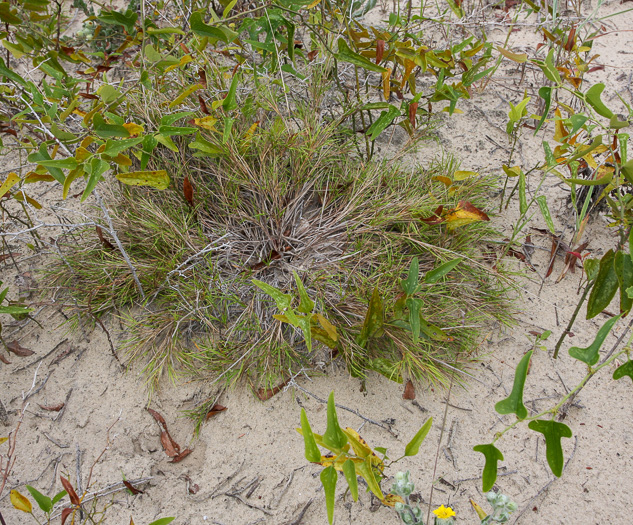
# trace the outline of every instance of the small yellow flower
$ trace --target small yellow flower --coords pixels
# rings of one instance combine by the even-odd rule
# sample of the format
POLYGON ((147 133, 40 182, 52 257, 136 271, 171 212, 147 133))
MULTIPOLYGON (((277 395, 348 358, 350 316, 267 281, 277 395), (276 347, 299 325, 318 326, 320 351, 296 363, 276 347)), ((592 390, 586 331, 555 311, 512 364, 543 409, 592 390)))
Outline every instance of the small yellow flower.
POLYGON ((446 519, 456 515, 456 513, 449 507, 444 507, 444 504, 437 509, 432 512, 439 518, 442 519, 446 519))

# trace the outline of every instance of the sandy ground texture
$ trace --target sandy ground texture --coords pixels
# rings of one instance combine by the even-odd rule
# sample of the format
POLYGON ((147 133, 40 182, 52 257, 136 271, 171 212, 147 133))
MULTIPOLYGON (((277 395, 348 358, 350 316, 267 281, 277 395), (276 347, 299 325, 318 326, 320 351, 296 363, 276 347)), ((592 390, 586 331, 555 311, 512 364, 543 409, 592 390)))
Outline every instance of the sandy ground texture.
MULTIPOLYGON (((532 230, 533 242, 545 249, 533 253, 534 272, 526 270, 516 307, 517 324, 512 330, 491 326, 478 347, 481 362, 473 364, 465 388, 454 386, 451 391, 418 387, 416 401, 403 400, 403 387, 375 374, 367 380, 367 392, 335 362, 319 377, 300 376, 272 399, 262 403, 245 386, 222 392, 218 385, 164 381, 148 405, 162 415, 174 440, 193 452, 179 463, 171 463, 161 446, 159 425, 147 410, 148 396, 143 378, 136 370, 125 372, 115 359, 103 329, 66 331, 63 309, 50 297, 38 306, 38 324, 2 318, 3 337, 35 352, 27 357, 10 356, 11 365, 0 364, 0 399, 8 414, 0 414, 0 438, 16 427, 25 398, 28 404, 19 433, 16 464, 6 486, 24 492, 27 483, 48 494, 61 490, 60 475, 68 477, 75 486, 97 495, 96 509, 107 509, 105 524, 146 524, 162 516, 176 516, 175 524, 253 525, 258 524, 327 524, 324 499, 318 475, 321 469, 304 460, 302 439, 296 431, 301 406, 306 409, 315 432, 325 430, 325 400, 332 389, 339 404, 352 410, 338 409, 341 424, 357 429, 371 445, 387 447, 391 457, 397 457, 428 416, 435 422, 417 457, 404 459, 389 472, 410 469, 418 501, 433 505, 451 505, 462 523, 478 523, 468 499, 486 504, 480 488, 483 457, 471 447, 489 441, 513 418, 496 414, 493 405, 511 391, 515 366, 532 344, 531 331, 553 330, 545 350, 535 351, 524 397, 531 414, 547 408, 577 383, 585 371, 564 349, 590 342, 607 317, 579 321, 558 360, 551 359, 553 345, 570 318, 577 302, 578 274, 556 281, 563 267, 560 259, 550 277, 543 280, 549 260, 550 239, 532 230), (182 412, 215 395, 226 410, 204 424, 197 439, 193 437, 193 424, 182 412), (124 478, 144 491, 136 495, 120 490, 124 478), (46 410, 64 403, 61 411, 46 410)), ((633 389, 628 379, 615 382, 610 378, 615 366, 588 383, 565 418, 575 437, 563 440, 566 465, 562 479, 555 479, 546 464, 544 439, 521 424, 505 435, 499 445, 505 456, 496 486, 519 504, 510 524, 631 524, 630 504, 633 487, 633 389)), ((462 169, 497 175, 508 154, 505 126, 509 101, 518 102, 523 92, 517 68, 509 63, 499 78, 471 100, 459 102, 464 114, 447 118, 437 132, 443 149, 462 160, 462 169)), ((608 20, 611 32, 594 43, 605 69, 592 78, 607 83, 607 103, 617 106, 616 91, 631 103, 629 83, 631 67, 631 12, 608 20)), ((44 263, 18 238, 8 239, 19 270, 8 260, 1 269, 2 280, 28 299, 47 284, 37 272, 44 263)), ((358 504, 344 497, 341 481, 336 503, 335 523, 374 524, 399 523, 393 510, 380 505, 362 490, 358 504)), ((569 241, 571 216, 560 188, 553 179, 546 189, 556 225, 569 241)), ((596 217, 584 234, 595 257, 615 244, 602 217, 596 217)), ((526 166, 542 159, 541 138, 525 134, 518 154, 526 166)), ((538 40, 530 27, 518 27, 509 44, 517 52, 533 47, 538 40)), ((31 523, 31 517, 12 508, 7 490, 0 507, 8 525, 31 523)), ((508 231, 519 213, 511 207, 494 220, 498 228, 508 231)), ((43 198, 52 205, 74 206, 61 201, 59 188, 42 186, 43 198)), ((438 145, 430 142, 417 152, 424 163, 438 154, 438 145)), ((103 320, 117 347, 120 324, 113 318, 103 320)), ((604 347, 609 350, 628 324, 621 321, 607 340, 604 347)), ((395 135, 381 143, 385 153, 400 140, 395 135)), ((605 14, 623 9, 619 1, 603 7, 605 14)), ((488 37, 503 39, 506 33, 492 28, 488 37)), ((530 226, 545 227, 536 215, 530 226)))

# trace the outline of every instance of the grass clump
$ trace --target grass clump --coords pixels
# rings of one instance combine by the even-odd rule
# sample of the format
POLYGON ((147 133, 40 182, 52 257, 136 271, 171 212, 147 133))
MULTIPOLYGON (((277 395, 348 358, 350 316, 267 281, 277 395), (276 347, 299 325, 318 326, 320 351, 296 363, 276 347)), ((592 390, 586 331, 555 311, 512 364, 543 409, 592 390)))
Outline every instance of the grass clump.
MULTIPOLYGON (((124 187, 114 190, 111 211, 117 232, 136 269, 148 300, 124 314, 129 334, 126 344, 131 360, 142 360, 148 379, 157 380, 164 371, 188 370, 198 376, 235 380, 244 377, 255 386, 271 387, 295 372, 339 355, 353 375, 362 377, 372 369, 398 381, 406 377, 444 382, 448 368, 468 360, 480 327, 489 320, 508 320, 505 287, 501 278, 482 264, 477 245, 495 233, 483 221, 449 231, 443 225, 429 225, 420 220, 433 215, 439 206, 454 207, 460 199, 481 205, 492 182, 476 177, 452 184, 450 193, 438 178, 452 177, 455 162, 437 162, 426 169, 390 161, 362 161, 353 154, 353 143, 337 122, 323 125, 312 110, 298 108, 292 121, 273 113, 255 129, 247 123, 235 122, 228 136, 218 132, 216 145, 222 152, 215 158, 176 158, 168 152, 150 162, 170 171, 174 183, 163 192, 124 187), (424 340, 413 343, 410 332, 391 325, 362 348, 356 343, 373 290, 377 288, 390 306, 400 293, 399 284, 414 257, 419 259, 421 273, 457 256, 466 259, 449 277, 420 291, 423 317, 452 336, 443 342, 424 340), (339 343, 335 349, 319 347, 309 354, 300 331, 272 317, 279 312, 274 301, 251 282, 254 278, 296 296, 295 271, 299 275, 316 309, 339 330, 339 343)), ((68 288, 78 304, 97 314, 142 303, 131 274, 123 258, 92 234, 83 236, 82 246, 66 257, 68 264, 59 265, 58 283, 68 288)))

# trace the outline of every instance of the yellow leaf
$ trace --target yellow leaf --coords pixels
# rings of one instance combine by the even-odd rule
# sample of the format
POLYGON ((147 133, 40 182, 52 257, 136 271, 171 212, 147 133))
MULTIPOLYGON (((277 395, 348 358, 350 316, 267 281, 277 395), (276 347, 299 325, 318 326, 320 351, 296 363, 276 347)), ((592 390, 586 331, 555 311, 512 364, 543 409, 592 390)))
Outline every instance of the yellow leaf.
POLYGON ((384 505, 392 507, 396 505, 395 504, 399 502, 404 504, 405 502, 402 497, 394 494, 387 494, 383 500, 381 500, 381 501, 384 505))
POLYGON ((119 166, 123 166, 127 167, 132 165, 132 162, 130 158, 122 153, 118 153, 115 157, 108 156, 108 160, 109 159, 113 162, 114 162, 119 166))
POLYGON ((0 444, 1 444, 7 441, 8 439, 8 437, 2 437, 4 438, 0 438, 0 444))
POLYGON ((384 72, 382 73, 383 91, 385 101, 389 101, 390 97, 390 78, 392 70, 393 69, 389 68, 384 72))
POLYGON ((478 176, 478 172, 470 171, 463 171, 459 170, 454 173, 453 177, 455 181, 462 181, 475 176, 478 176))
POLYGON ((12 195, 17 201, 22 202, 26 199, 26 201, 37 209, 41 209, 42 205, 34 199, 25 194, 21 191, 19 191, 12 195))
POLYGON ((497 49, 502 55, 511 60, 519 63, 523 63, 527 61, 527 54, 523 53, 520 54, 512 52, 499 46, 498 45, 497 49))
POLYGON ((123 126, 129 133, 131 137, 134 137, 144 132, 144 127, 135 123, 125 123, 127 124, 123 124, 123 126))
POLYGON ((215 130, 215 126, 217 119, 212 116, 206 116, 202 118, 194 118, 194 124, 207 130, 211 131, 215 130))
POLYGON ((259 121, 256 121, 253 125, 252 124, 246 132, 245 131, 244 139, 246 142, 250 141, 256 130, 259 124, 259 121))
POLYGON ((170 180, 166 170, 157 170, 155 171, 139 171, 127 173, 120 173, 116 175, 116 178, 125 184, 129 185, 144 186, 151 186, 160 189, 166 189, 169 185, 170 180))
POLYGON ((91 136, 86 136, 82 141, 79 147, 86 148, 95 141, 95 138, 91 136))
POLYGON ((560 110, 559 108, 556 108, 555 113, 555 129, 554 140, 558 142, 566 142, 562 140, 570 134, 568 132, 564 126, 560 110))
POLYGON ((16 490, 11 490, 10 494, 10 498, 11 502, 16 509, 22 511, 26 513, 32 513, 32 506, 30 502, 26 497, 21 494, 16 490))
POLYGON ((521 170, 520 166, 516 166, 510 167, 504 164, 502 167, 505 173, 508 177, 516 177, 520 175, 521 171, 521 170))
POLYGON ((90 157, 92 153, 82 146, 79 146, 76 151, 75 155, 75 159, 80 162, 85 160, 90 157))
POLYGON ((336 327, 331 324, 322 314, 318 313, 317 312, 316 316, 319 323, 323 328, 326 332, 332 341, 336 342, 338 340, 338 336, 337 332, 336 327))
POLYGON ((475 502, 471 499, 470 500, 471 504, 476 512, 481 521, 482 520, 487 517, 487 515, 483 509, 475 502))
POLYGON ((32 171, 28 172, 24 180, 25 183, 46 182, 54 182, 55 180, 51 175, 47 174, 42 174, 32 171))
POLYGON ((85 173, 83 168, 81 165, 76 168, 70 171, 66 178, 64 182, 63 189, 63 199, 66 199, 72 182, 85 173))
POLYGON ((0 187, 0 199, 20 180, 18 176, 15 172, 10 172, 5 181, 0 187))
POLYGON ((453 181, 448 177, 439 175, 437 176, 432 177, 432 181, 433 180, 440 182, 441 182, 448 188, 451 186, 453 181))
POLYGON ((457 207, 448 213, 444 219, 447 224, 448 229, 452 230, 459 227, 476 222, 489 221, 489 217, 485 213, 466 201, 460 201, 457 207))
POLYGON ((404 61, 405 68, 402 79, 400 89, 403 89, 405 84, 406 83, 409 76, 416 65, 413 61, 405 58, 404 61))
POLYGON ((204 86, 200 84, 196 84, 191 86, 190 86, 183 90, 180 95, 169 104, 169 108, 172 108, 180 104, 190 95, 196 91, 203 88, 204 86))
POLYGON ((322 0, 314 0, 314 1, 310 3, 307 7, 307 9, 311 9, 317 6, 321 1, 322 0))

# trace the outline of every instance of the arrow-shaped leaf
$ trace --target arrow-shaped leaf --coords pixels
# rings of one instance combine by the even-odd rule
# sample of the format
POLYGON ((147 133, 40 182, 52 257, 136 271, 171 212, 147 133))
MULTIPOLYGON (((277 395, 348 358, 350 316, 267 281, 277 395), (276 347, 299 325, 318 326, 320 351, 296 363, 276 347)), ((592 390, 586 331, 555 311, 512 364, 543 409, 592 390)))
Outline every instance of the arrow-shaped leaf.
POLYGON ((302 407, 301 414, 301 426, 305 447, 305 456, 308 461, 317 463, 321 460, 321 455, 317 445, 304 409, 302 407))
POLYGON ((517 418, 521 420, 526 418, 528 414, 527 410, 523 403, 523 393, 530 360, 533 352, 531 349, 520 361, 516 369, 513 387, 512 391, 508 398, 498 402, 495 406, 495 410, 501 414, 507 414, 512 413, 516 414, 517 418))
POLYGON ((541 433, 545 436, 546 446, 546 457, 551 470, 555 476, 560 477, 564 466, 564 458, 562 450, 561 437, 572 438, 572 431, 567 425, 551 420, 536 420, 529 422, 528 427, 532 430, 541 433))
POLYGON ((613 374, 613 379, 618 380, 625 376, 629 376, 633 382, 633 360, 630 360, 625 363, 616 369, 613 374))
POLYGON ((322 484, 324 488, 328 520, 330 525, 333 523, 333 518, 336 484, 338 479, 338 475, 334 467, 331 466, 326 468, 321 472, 320 477, 322 484))
POLYGON ((437 282, 455 268, 463 259, 459 258, 447 262, 432 270, 426 273, 424 278, 424 282, 428 284, 432 284, 437 282))
POLYGON ((595 365, 599 359, 599 351, 605 339, 613 326, 620 318, 622 314, 613 317, 604 323, 604 324, 599 330, 592 344, 586 348, 572 347, 569 350, 570 356, 585 363, 590 366, 595 365))
POLYGON ((415 292, 417 287, 419 275, 419 262, 417 257, 414 257, 411 263, 406 280, 401 280, 401 286, 404 292, 409 295, 413 295, 415 292))
POLYGON ((413 438, 407 445, 405 449, 404 456, 415 456, 419 451, 420 446, 426 437, 430 430, 432 425, 433 419, 431 416, 423 425, 413 438))
POLYGON ((327 414, 327 427, 326 431, 322 437, 323 443, 335 450, 340 452, 347 443, 347 437, 339 425, 336 410, 333 391, 331 392, 328 399, 327 414))
POLYGON ((503 461, 504 458, 502 452, 492 444, 484 444, 473 447, 473 450, 481 453, 485 456, 485 464, 482 477, 483 485, 482 489, 485 492, 489 491, 493 487, 497 477, 497 465, 498 461, 503 461))
POLYGON ((608 307, 616 292, 619 286, 619 283, 614 264, 615 258, 614 250, 610 250, 601 258, 598 274, 588 300, 587 309, 587 320, 596 316, 608 307))
POLYGON ((351 459, 348 459, 343 465, 343 472, 349 485, 350 491, 355 502, 358 501, 358 483, 355 465, 351 459))

